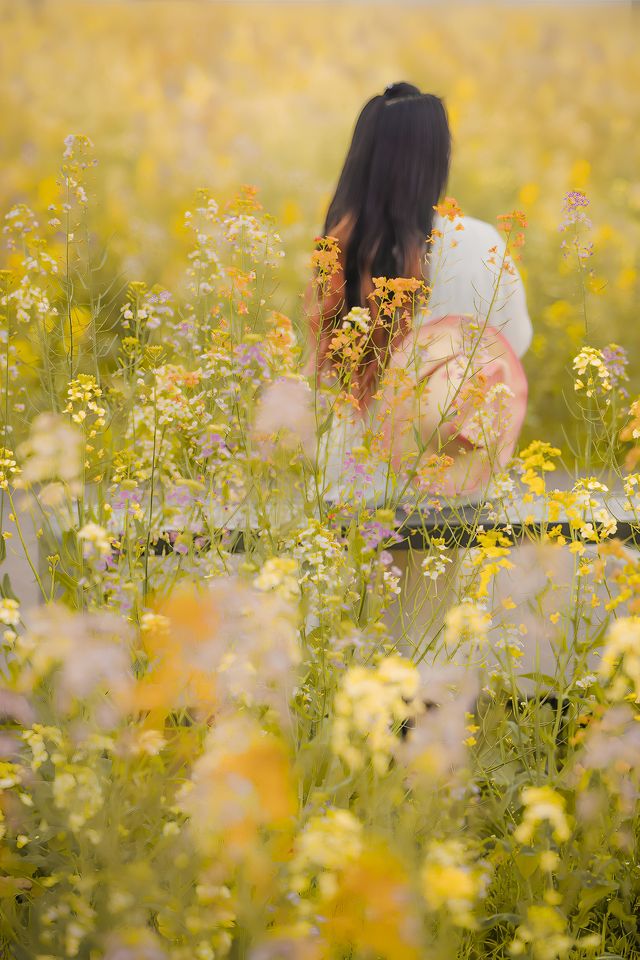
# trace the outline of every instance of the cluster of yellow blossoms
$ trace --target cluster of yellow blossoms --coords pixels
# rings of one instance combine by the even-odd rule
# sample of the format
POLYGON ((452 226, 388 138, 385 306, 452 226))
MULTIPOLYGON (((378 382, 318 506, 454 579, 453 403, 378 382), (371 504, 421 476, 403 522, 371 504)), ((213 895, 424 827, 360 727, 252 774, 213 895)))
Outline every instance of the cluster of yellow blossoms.
POLYGON ((397 744, 397 734, 393 728, 422 711, 423 706, 418 697, 420 682, 418 671, 411 663, 396 655, 382 659, 376 667, 353 666, 347 671, 336 694, 334 704, 335 713, 332 732, 333 751, 353 770, 361 769, 369 757, 377 774, 383 775, 387 770, 392 753, 397 744))

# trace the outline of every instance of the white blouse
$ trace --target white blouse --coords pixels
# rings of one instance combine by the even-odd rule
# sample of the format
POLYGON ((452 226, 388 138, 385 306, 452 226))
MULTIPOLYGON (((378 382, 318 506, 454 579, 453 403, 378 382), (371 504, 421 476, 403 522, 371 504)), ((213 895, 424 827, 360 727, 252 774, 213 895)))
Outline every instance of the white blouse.
POLYGON ((522 279, 511 262, 512 273, 503 268, 501 276, 500 269, 505 249, 505 242, 497 230, 490 224, 468 216, 461 216, 452 221, 436 214, 433 225, 442 234, 434 240, 430 258, 429 282, 432 288, 425 317, 426 321, 446 315, 472 315, 496 328, 509 342, 518 356, 522 357, 530 346, 533 332, 528 312, 522 279))

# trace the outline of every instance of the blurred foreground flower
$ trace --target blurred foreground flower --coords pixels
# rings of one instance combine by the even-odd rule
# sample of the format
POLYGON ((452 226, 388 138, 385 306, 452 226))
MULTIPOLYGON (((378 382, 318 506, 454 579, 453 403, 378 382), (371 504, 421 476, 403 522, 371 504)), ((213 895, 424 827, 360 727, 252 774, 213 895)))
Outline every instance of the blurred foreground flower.
POLYGON ((168 960, 168 955, 156 935, 151 930, 143 929, 123 930, 113 934, 108 938, 103 960, 168 960))
POLYGON ((602 677, 610 682, 608 690, 609 696, 616 701, 622 699, 629 694, 640 704, 640 616, 618 618, 610 625, 606 635, 599 672, 602 677))
POLYGON ((516 931, 516 935, 510 946, 510 952, 513 957, 525 956, 527 951, 534 960, 561 960, 569 955, 570 951, 574 945, 574 939, 568 935, 566 920, 562 914, 554 907, 545 905, 532 905, 527 908, 527 915, 526 922, 520 925, 516 931))
POLYGON ((220 855, 224 851, 233 858, 244 853, 258 842, 260 830, 290 830, 296 807, 296 798, 289 756, 284 742, 274 735, 266 732, 258 722, 247 715, 236 714, 218 718, 207 737, 202 756, 195 761, 190 778, 181 789, 178 796, 178 804, 189 817, 194 842, 204 853, 220 855))
POLYGON ((296 838, 293 858, 291 864, 291 883, 294 890, 301 895, 309 893, 316 882, 321 896, 326 898, 335 895, 338 883, 337 875, 349 863, 357 859, 362 852, 364 843, 362 823, 349 811, 330 807, 325 813, 311 817, 296 838))
POLYGON ((278 592, 288 599, 298 599, 300 595, 300 589, 298 581, 298 564, 296 560, 288 557, 275 557, 266 561, 253 583, 257 589, 267 592, 272 591, 278 592))
POLYGON ((522 792, 522 799, 524 806, 524 813, 523 820, 514 832, 514 836, 517 841, 524 844, 531 842, 538 826, 547 822, 551 827, 554 839, 559 843, 567 841, 571 834, 570 822, 566 813, 566 803, 564 797, 550 786, 526 787, 522 792))
POLYGON ((258 402, 254 426, 255 437, 263 443, 280 443, 283 447, 296 449, 300 445, 307 456, 313 456, 316 444, 316 424, 313 409, 313 394, 308 384, 300 379, 280 378, 265 388, 258 402))
POLYGON ((323 905, 324 922, 320 925, 323 937, 333 949, 329 955, 347 956, 356 951, 367 956, 381 956, 388 960, 418 960, 422 956, 420 926, 408 875, 402 862, 381 841, 369 840, 359 856, 346 862, 338 878, 335 893, 327 898, 323 905))
POLYGON ((273 707, 281 716, 285 714, 295 681, 295 668, 300 659, 297 634, 297 612, 288 596, 253 588, 236 577, 223 577, 199 591, 194 584, 184 584, 142 618, 142 641, 148 657, 148 667, 138 682, 133 701, 137 708, 165 714, 176 708, 186 708, 207 716, 222 704, 232 702, 273 707))
POLYGON ((95 554, 99 557, 106 557, 112 552, 112 545, 111 538, 106 530, 98 524, 92 523, 84 525, 78 532, 78 539, 83 542, 83 548, 85 557, 89 557, 95 554))
POLYGON ((35 484, 51 483, 57 481, 64 485, 61 495, 65 492, 75 497, 82 492, 82 475, 83 439, 81 431, 60 414, 44 413, 37 416, 32 422, 29 437, 18 449, 22 464, 22 473, 18 485, 23 488, 28 488, 35 484))
POLYGON ((584 741, 584 748, 578 759, 578 770, 611 770, 625 777, 639 773, 636 762, 640 754, 640 723, 637 719, 638 715, 628 703, 613 705, 607 709, 601 719, 592 721, 589 725, 584 741))
POLYGON ((462 841, 458 840, 433 841, 427 849, 425 862, 421 871, 422 891, 426 902, 430 909, 436 911, 446 909, 448 915, 456 925, 472 929, 478 927, 473 911, 478 900, 485 896, 491 877, 489 864, 473 857, 462 841))
POLYGON ((488 631, 491 625, 491 617, 486 609, 469 599, 465 599, 462 603, 453 606, 447 611, 445 622, 444 641, 449 657, 453 657, 459 649, 464 657, 480 650, 485 644, 488 631))
POLYGON ((427 708, 408 729, 404 738, 396 743, 394 755, 406 770, 408 782, 422 790, 432 790, 437 786, 456 785, 469 764, 468 737, 469 715, 474 708, 479 691, 479 681, 472 671, 465 667, 433 665, 420 665, 423 695, 427 708))
POLYGON ((625 461, 625 465, 628 470, 634 470, 637 464, 640 460, 640 396, 631 405, 629 411, 629 420, 621 430, 619 436, 621 441, 634 444, 627 454, 625 461))
POLYGON ((356 666, 350 668, 345 675, 335 698, 335 715, 332 734, 333 751, 354 770, 361 769, 370 756, 376 774, 385 775, 397 737, 393 727, 420 713, 424 707, 418 696, 421 676, 412 664, 398 656, 391 656, 381 660, 377 667, 371 668, 356 666))
POLYGON ((132 630, 120 616, 104 611, 93 613, 74 613, 60 605, 50 605, 30 611, 26 633, 17 640, 14 648, 20 664, 19 688, 28 693, 44 682, 53 688, 55 708, 62 714, 80 710, 92 700, 97 715, 105 726, 114 723, 126 708, 133 685, 131 658, 132 630))

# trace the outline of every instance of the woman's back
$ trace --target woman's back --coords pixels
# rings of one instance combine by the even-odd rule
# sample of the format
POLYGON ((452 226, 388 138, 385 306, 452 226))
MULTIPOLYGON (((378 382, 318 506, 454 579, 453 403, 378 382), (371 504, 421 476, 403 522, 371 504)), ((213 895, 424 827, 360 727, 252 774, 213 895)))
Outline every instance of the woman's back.
MULTIPOLYGON (((530 347, 533 330, 527 307, 524 286, 519 273, 509 258, 505 259, 505 241, 491 224, 469 216, 458 216, 452 219, 435 214, 433 226, 433 236, 424 277, 431 290, 427 309, 413 322, 425 322, 449 315, 473 316, 483 322, 487 322, 505 337, 518 357, 522 357, 530 347)), ((351 218, 345 217, 331 231, 338 241, 340 252, 340 269, 333 277, 324 306, 326 312, 335 311, 345 296, 345 252, 349 243, 352 226, 351 218)), ((362 280, 363 304, 374 288, 371 278, 365 276, 362 280)), ((419 276, 420 260, 416 257, 415 272, 419 276)))
POLYGON ((472 217, 460 216, 450 219, 437 214, 434 220, 434 238, 430 255, 429 280, 431 291, 426 319, 434 319, 447 315, 471 315, 482 321, 486 321, 506 338, 519 358, 529 349, 532 338, 532 327, 527 308, 524 287, 519 273, 509 261, 503 264, 505 249, 504 240, 492 225, 472 217))
MULTIPOLYGON (((515 392, 517 410, 513 411, 517 422, 521 422, 526 401, 526 384, 518 359, 530 345, 532 332, 522 281, 512 264, 504 262, 505 244, 498 231, 489 224, 470 217, 446 218, 436 215, 428 269, 428 280, 431 290, 428 306, 415 314, 413 329, 390 362, 393 367, 411 367, 413 351, 406 344, 420 339, 421 349, 428 348, 431 337, 439 343, 435 353, 449 351, 449 358, 459 366, 469 348, 469 338, 455 334, 457 324, 450 319, 443 325, 441 318, 471 316, 476 322, 473 326, 481 331, 486 325, 492 358, 491 375, 505 380, 515 392)), ((327 484, 326 496, 334 500, 349 489, 351 482, 345 467, 352 459, 352 451, 361 445, 368 431, 376 433, 380 422, 381 407, 394 403, 387 392, 362 415, 346 406, 334 420, 321 442, 321 467, 327 484)), ((381 457, 369 469, 368 499, 378 501, 390 495, 394 486, 394 469, 390 456, 386 461, 381 457)), ((405 431, 415 408, 415 423, 424 422, 426 391, 419 403, 421 410, 404 400, 391 430, 385 430, 389 451, 398 450, 400 419, 405 418, 405 431)), ((443 402, 442 391, 455 400, 455 390, 446 389, 446 381, 455 365, 451 362, 439 370, 440 390, 436 401, 435 380, 431 403, 431 422, 441 414, 435 407, 443 402)), ((340 270, 333 281, 333 308, 339 300, 344 281, 340 270)), ((348 224, 342 223, 336 232, 343 252, 348 239, 348 224)), ((509 446, 513 437, 513 430, 509 430, 509 446)))

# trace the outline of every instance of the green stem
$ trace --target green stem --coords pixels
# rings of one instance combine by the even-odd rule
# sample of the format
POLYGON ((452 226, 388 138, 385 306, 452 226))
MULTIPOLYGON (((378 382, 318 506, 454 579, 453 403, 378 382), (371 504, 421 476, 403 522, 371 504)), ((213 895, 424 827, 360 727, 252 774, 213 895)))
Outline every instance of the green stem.
POLYGON ((24 552, 25 557, 32 572, 45 601, 47 600, 47 594, 35 565, 32 560, 26 543, 10 489, 7 489, 7 492, 13 519, 20 542, 24 552))

